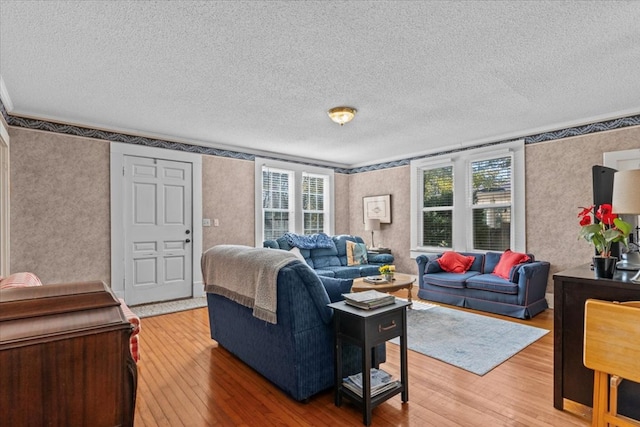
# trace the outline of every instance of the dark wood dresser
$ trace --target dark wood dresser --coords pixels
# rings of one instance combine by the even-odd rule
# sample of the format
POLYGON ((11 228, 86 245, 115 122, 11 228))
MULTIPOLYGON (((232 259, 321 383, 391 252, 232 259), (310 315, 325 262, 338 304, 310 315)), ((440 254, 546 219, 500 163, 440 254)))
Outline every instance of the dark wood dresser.
POLYGON ((129 345, 131 326, 120 309, 120 302, 103 282, 84 282, 0 290, 0 426, 133 426, 137 376, 136 365, 131 355, 129 345))
MULTIPOLYGON (((633 283, 629 280, 636 272, 617 271, 613 279, 596 279, 588 263, 556 274, 554 276, 554 407, 562 410, 564 406, 563 399, 568 399, 589 406, 593 405, 593 371, 583 366, 583 342, 585 302, 590 298, 608 301, 640 301, 640 284, 633 283)), ((640 417, 640 384, 627 381, 623 381, 620 388, 619 403, 619 413, 635 417, 640 417)))

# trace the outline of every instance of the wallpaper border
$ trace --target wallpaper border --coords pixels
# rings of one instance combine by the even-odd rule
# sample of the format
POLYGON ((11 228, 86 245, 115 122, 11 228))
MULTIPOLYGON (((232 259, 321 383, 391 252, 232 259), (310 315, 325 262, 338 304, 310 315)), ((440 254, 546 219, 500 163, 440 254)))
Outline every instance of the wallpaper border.
MULTIPOLYGON (((139 145, 237 159, 253 161, 257 155, 247 153, 213 148, 152 138, 137 136, 70 125, 61 124, 53 122, 13 116, 8 113, 0 98, 0 111, 8 125, 29 129, 39 130, 84 137, 95 138, 109 141, 139 145)), ((627 127, 640 125, 640 114, 573 127, 521 137, 526 145, 601 132, 627 127)), ((351 174, 373 171, 408 165, 414 160, 463 151, 476 148, 501 144, 509 141, 496 141, 478 146, 468 147, 452 150, 445 150, 441 152, 399 160, 352 168, 332 167, 336 173, 351 174)), ((261 157, 318 167, 326 167, 328 166, 299 161, 295 161, 261 155, 261 157)), ((519 139, 515 138, 509 140, 519 139)))

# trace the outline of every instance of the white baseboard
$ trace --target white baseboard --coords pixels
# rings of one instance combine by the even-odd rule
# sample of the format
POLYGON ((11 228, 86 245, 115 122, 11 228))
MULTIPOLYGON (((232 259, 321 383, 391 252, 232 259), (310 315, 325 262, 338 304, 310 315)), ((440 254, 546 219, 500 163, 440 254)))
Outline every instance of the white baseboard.
POLYGON ((554 298, 554 294, 552 293, 546 293, 545 295, 545 299, 547 300, 549 308, 553 309, 554 308, 553 304, 554 298))

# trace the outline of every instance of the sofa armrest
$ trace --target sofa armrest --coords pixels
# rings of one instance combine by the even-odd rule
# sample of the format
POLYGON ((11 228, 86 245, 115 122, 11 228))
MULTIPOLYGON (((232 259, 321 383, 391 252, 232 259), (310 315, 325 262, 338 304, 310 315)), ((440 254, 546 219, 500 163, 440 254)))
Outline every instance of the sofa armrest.
POLYGON ((539 300, 545 298, 546 291, 550 267, 550 263, 543 261, 534 262, 522 264, 518 269, 517 276, 518 274, 518 288, 519 302, 525 305, 539 300))
POLYGON ((266 240, 264 241, 263 242, 263 247, 268 248, 276 249, 280 249, 280 247, 277 241, 275 240, 266 240))
POLYGON ((391 264, 394 262, 394 258, 392 254, 391 254, 390 254, 368 253, 367 258, 369 263, 376 264, 391 264))
POLYGON ((419 281, 422 280, 423 275, 429 273, 436 273, 443 272, 440 265, 437 261, 439 255, 426 255, 422 254, 424 255, 419 255, 416 259, 418 266, 418 275, 419 281))
POLYGON ((351 288, 353 283, 353 279, 346 279, 334 278, 322 276, 318 276, 324 287, 326 291, 329 298, 330 302, 336 302, 344 300, 343 294, 351 293, 351 288))

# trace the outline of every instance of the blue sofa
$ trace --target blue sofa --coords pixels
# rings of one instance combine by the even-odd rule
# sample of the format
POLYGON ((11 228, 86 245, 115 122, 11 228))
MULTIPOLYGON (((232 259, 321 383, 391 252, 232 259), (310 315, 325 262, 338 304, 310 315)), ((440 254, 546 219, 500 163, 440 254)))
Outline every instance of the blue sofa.
MULTIPOLYGON (((392 264, 394 260, 393 254, 379 254, 370 252, 367 254, 368 264, 348 266, 347 257, 347 241, 364 244, 363 240, 360 236, 342 235, 329 236, 334 245, 330 248, 299 249, 307 264, 320 276, 350 279, 361 277, 370 276, 379 274, 378 268, 382 265, 387 264, 392 264)), ((283 236, 275 240, 267 240, 263 242, 263 247, 289 251, 293 249, 286 238, 283 236)))
MULTIPOLYGON (((207 291, 208 314, 212 339, 265 377, 294 399, 302 401, 334 385, 334 361, 333 357, 334 335, 332 322, 333 311, 328 304, 342 299, 342 294, 350 291, 352 280, 342 280, 319 276, 303 262, 293 258, 290 263, 280 269, 277 276, 277 323, 273 324, 254 317, 252 309, 213 292, 207 291)), ((357 346, 348 346, 343 353, 343 365, 346 370, 345 374, 350 375, 361 371, 361 352, 357 346)), ((373 363, 376 367, 385 360, 385 350, 383 344, 373 351, 373 363)), ((205 290, 208 284, 205 274, 205 290)), ((251 248, 253 250, 268 250, 251 248)))
POLYGON ((550 264, 543 261, 535 261, 533 255, 529 254, 530 261, 516 265, 511 270, 508 280, 492 274, 503 253, 497 252, 488 252, 484 254, 462 252, 467 256, 471 255, 475 258, 469 270, 464 273, 452 273, 442 270, 437 260, 442 254, 435 256, 421 255, 417 257, 419 284, 418 296, 423 299, 525 319, 531 318, 549 307, 545 297, 550 264))

